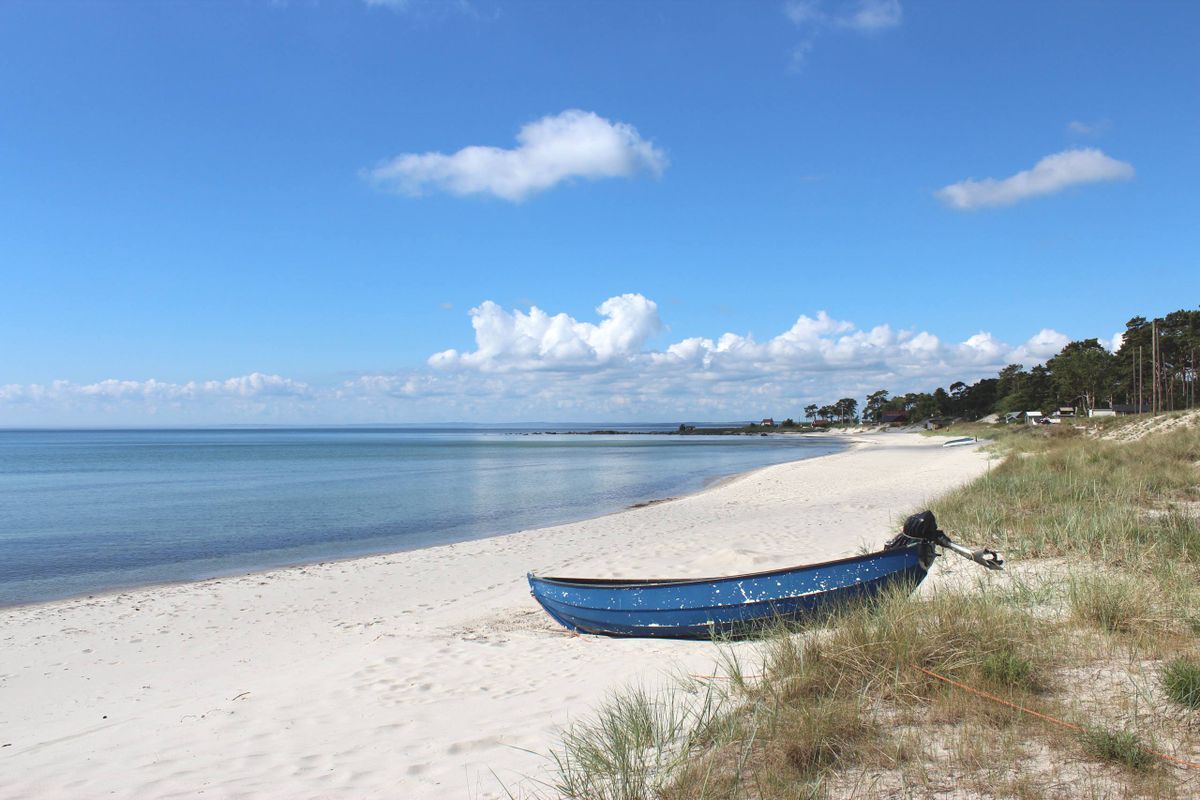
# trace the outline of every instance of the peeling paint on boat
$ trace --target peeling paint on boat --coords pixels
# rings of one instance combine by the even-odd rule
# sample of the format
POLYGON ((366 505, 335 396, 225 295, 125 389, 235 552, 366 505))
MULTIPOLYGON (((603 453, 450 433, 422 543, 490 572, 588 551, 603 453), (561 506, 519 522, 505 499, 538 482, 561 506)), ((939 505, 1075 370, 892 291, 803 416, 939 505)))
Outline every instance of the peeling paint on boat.
POLYGON ((825 563, 723 578, 676 580, 624 580, 545 578, 529 575, 533 595, 556 621, 571 629, 589 633, 619 636, 655 636, 681 638, 708 638, 715 632, 732 632, 779 618, 795 620, 829 605, 872 594, 902 580, 914 586, 922 580, 932 560, 932 551, 915 544, 825 563))

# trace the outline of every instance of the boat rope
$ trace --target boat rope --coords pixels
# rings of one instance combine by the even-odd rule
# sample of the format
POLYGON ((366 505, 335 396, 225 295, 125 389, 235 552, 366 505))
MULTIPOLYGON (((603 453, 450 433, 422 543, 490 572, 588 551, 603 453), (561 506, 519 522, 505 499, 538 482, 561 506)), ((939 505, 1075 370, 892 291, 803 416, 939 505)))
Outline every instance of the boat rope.
MULTIPOLYGON (((1059 726, 1080 733, 1085 733, 1086 729, 1079 725, 1022 706, 985 691, 970 686, 911 663, 912 668, 928 676, 968 692, 1059 726)), ((1175 757, 1139 744, 1136 747, 1143 752, 1179 766, 1187 768, 1200 769, 1200 764, 1175 757)))
MULTIPOLYGON (((910 667, 930 677, 994 702, 1078 733, 1088 732, 1083 726, 1019 705, 996 695, 960 682, 922 667, 914 663, 910 663, 910 667)), ((1181 767, 1195 769, 1200 769, 1200 763, 1193 762, 1167 754, 1137 743, 1136 747, 1142 752, 1181 767)), ((701 675, 693 674, 689 677, 702 680, 734 680, 734 676, 724 675, 701 675)), ((766 675, 748 675, 740 677, 742 681, 765 679, 766 675)))

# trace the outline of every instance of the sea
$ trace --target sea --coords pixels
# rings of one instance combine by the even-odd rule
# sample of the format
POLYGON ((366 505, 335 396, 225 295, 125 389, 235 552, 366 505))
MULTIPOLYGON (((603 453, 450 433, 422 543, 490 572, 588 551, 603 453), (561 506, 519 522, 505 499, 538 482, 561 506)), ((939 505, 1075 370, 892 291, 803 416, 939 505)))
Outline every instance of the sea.
POLYGON ((145 585, 251 572, 268 568, 406 550, 487 537, 593 517, 641 503, 697 491, 715 479, 763 466, 828 454, 845 446, 837 440, 810 435, 738 436, 664 436, 673 426, 619 426, 626 434, 586 434, 602 426, 425 428, 404 427, 81 430, 0 430, 0 606, 27 603, 145 585))

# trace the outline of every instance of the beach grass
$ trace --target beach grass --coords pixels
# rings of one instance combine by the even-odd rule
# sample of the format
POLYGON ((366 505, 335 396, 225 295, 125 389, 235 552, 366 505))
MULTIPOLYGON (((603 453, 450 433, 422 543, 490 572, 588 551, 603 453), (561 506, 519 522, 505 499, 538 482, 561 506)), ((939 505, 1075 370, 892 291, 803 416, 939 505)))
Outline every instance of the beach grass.
POLYGON ((572 727, 565 732, 561 747, 553 754, 556 776, 553 787, 558 796, 612 800, 647 800, 659 796, 696 754, 728 738, 730 718, 722 713, 728 696, 710 686, 691 691, 673 687, 655 691, 637 687, 612 695, 593 717, 572 727))
POLYGON ((1189 710, 1200 710, 1200 661, 1193 657, 1184 656, 1173 659, 1164 666, 1162 680, 1167 695, 1172 701, 1189 710))
POLYGON ((1111 731, 1100 729, 1092 729, 1084 732, 1081 737, 1085 747, 1094 757, 1117 764, 1133 770, 1146 770, 1156 764, 1156 757, 1147 750, 1146 746, 1136 734, 1126 731, 1111 731))
MULTIPOLYGON (((1162 761, 1146 745, 1200 762, 1200 662, 1196 658, 1200 620, 1200 429, 1182 426, 1134 440, 1108 439, 1123 426, 1107 420, 1089 429, 1008 426, 992 437, 998 463, 984 476, 934 502, 939 522, 956 540, 998 547, 1014 571, 968 584, 925 588, 914 597, 898 590, 838 611, 806 629, 781 627, 765 633, 750 652, 726 646, 721 676, 688 688, 702 712, 686 714, 654 735, 618 704, 599 713, 612 721, 603 735, 613 741, 633 740, 650 761, 569 757, 599 783, 560 781, 557 790, 566 797, 676 798, 680 800, 924 796, 953 790, 955 797, 1195 797, 1200 772, 1162 761), (639 788, 624 795, 602 787, 628 787, 630 775, 639 788), (966 691, 931 674, 978 691, 966 691)), ((559 755, 578 750, 578 731, 565 738, 559 755)), ((606 726, 580 728, 594 736, 606 726)))

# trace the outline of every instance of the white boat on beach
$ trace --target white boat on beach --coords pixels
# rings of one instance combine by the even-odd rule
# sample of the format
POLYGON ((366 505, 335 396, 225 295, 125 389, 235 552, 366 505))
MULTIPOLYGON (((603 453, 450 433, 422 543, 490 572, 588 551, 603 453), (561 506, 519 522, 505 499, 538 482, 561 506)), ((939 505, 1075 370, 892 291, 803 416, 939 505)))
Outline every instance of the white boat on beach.
POLYGON ((959 437, 943 443, 942 447, 950 447, 968 445, 977 443, 978 441, 977 437, 959 437))

